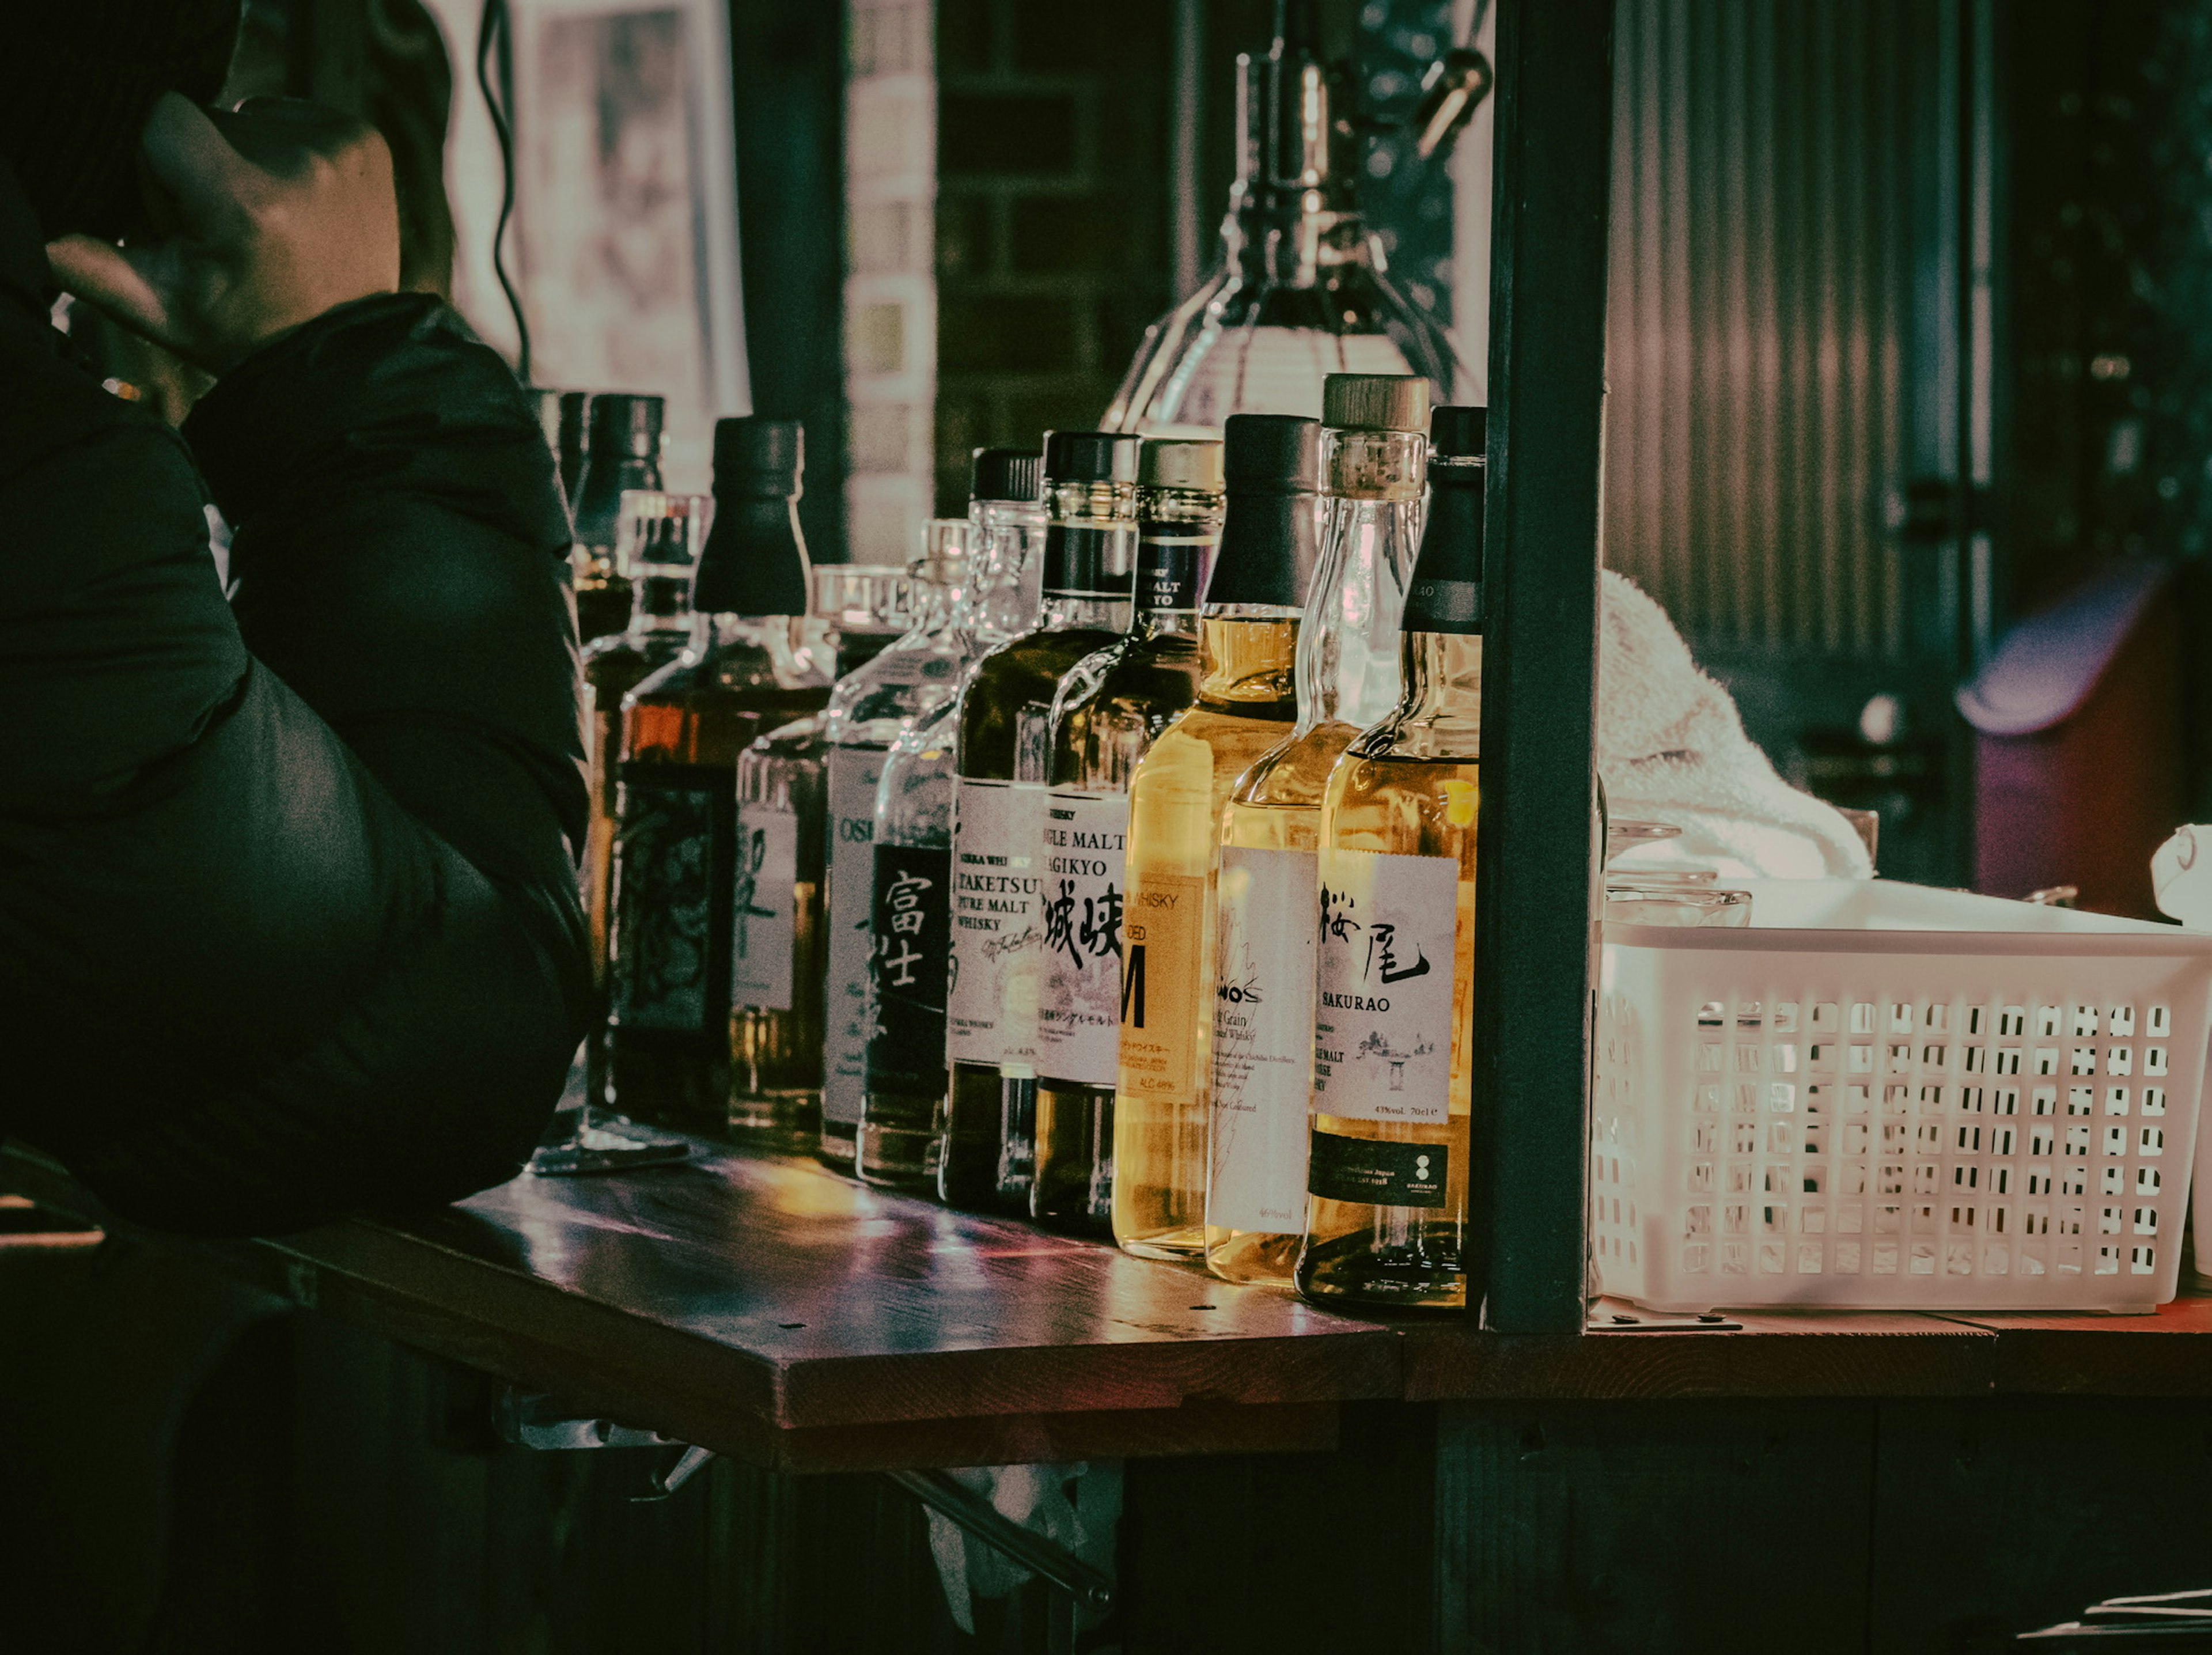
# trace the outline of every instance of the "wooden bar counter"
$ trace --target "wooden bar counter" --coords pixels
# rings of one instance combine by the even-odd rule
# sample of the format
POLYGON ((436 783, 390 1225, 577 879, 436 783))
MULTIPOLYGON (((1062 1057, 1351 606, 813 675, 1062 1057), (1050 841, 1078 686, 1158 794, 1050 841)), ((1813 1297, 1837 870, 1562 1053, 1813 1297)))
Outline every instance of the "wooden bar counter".
MULTIPOLYGON (((1705 1325, 1603 1304, 1587 1337, 1479 1334, 1453 1317, 1359 1319, 1318 1310, 1281 1291, 1230 1286, 1204 1273, 854 1183, 805 1160, 732 1155, 703 1145, 693 1163, 613 1177, 518 1180, 449 1208, 244 1244, 185 1243, 314 1311, 614 1419, 778 1470, 837 1470, 1328 1448, 1337 1441, 1340 1405, 1352 1402, 1724 1397, 2212 1395, 2212 1299, 2190 1295, 2150 1317, 1945 1315, 1836 1311, 1730 1315, 1705 1325)), ((98 1218, 97 1207, 52 1165, 18 1151, 0 1159, 0 1184, 57 1209, 98 1218)))
MULTIPOLYGON (((1585 1336, 1479 1334, 1455 1319, 1358 1320, 1094 1244, 861 1187, 808 1162, 702 1152, 693 1164, 605 1178, 521 1179, 447 1209, 245 1244, 132 1238, 257 1289, 281 1325, 292 1469, 287 1519, 307 1597, 369 1631, 343 1647, 505 1648, 483 1628, 517 1617, 563 1628, 547 1649, 1048 1649, 1053 1618, 1035 1588, 991 1608, 974 1644, 947 1622, 921 1506, 876 1471, 1030 1462, 1121 1463, 1118 1629, 1125 1650, 1303 1649, 1348 1640, 1381 1649, 1956 1649, 1969 1633, 2059 1618, 2095 1597, 2198 1585, 2201 1490, 2212 1477, 2212 1298, 2192 1295, 2145 1317, 1747 1313, 1689 1324, 1605 1304, 1585 1336), (637 1506, 653 1455, 529 1452, 485 1430, 501 1396, 538 1397, 551 1414, 642 1427, 722 1457, 673 1500, 637 1506), (1745 1560, 1778 1529, 1800 1561, 1793 1589, 1733 1607, 1753 1644, 1715 1638, 1702 1618, 1760 1576, 1745 1560), (864 1553, 892 1584, 854 1594, 841 1583, 864 1553), (1330 1576, 1312 1578, 1312 1524, 1329 1530, 1330 1576)), ((95 1220, 97 1207, 50 1162, 0 1153, 0 1188, 95 1220)))

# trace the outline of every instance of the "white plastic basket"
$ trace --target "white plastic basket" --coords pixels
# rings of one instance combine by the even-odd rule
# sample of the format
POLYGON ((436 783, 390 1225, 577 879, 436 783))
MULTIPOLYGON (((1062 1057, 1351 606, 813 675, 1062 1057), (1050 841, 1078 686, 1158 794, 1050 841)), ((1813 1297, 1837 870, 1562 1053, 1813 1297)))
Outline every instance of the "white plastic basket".
POLYGON ((1902 1309, 2145 1311, 2174 1295, 2212 1010, 2212 934, 1881 881, 1742 881, 1753 893, 1752 928, 1731 930, 1606 925, 1598 1002, 1593 1111, 1592 1247, 1601 1290, 1668 1311, 1785 1305, 1902 1309))

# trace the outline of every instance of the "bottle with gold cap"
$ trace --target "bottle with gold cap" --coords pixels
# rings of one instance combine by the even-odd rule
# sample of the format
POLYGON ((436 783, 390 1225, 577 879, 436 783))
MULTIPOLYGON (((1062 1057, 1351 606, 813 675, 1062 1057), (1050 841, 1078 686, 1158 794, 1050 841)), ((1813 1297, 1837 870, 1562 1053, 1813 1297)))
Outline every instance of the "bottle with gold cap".
POLYGON ((1131 784, 1120 1066, 1115 1097, 1114 1229, 1118 1244, 1139 1256, 1192 1259, 1203 1253, 1210 1055, 1215 1018, 1215 876, 1222 810, 1238 776, 1285 735, 1297 719, 1294 661, 1301 602, 1318 552, 1319 423, 1291 415, 1233 414, 1225 424, 1226 516, 1200 618, 1201 679, 1196 702, 1169 726, 1139 762, 1131 784))
POLYGON ((1200 601, 1223 520, 1222 443, 1217 440, 1146 439, 1139 459, 1134 618, 1127 636, 1078 663, 1063 682, 1052 706, 1050 765, 1043 833, 1042 937, 1044 957, 1037 1022, 1036 1163, 1030 1211, 1041 1222, 1102 1236, 1111 1229, 1115 1141, 1114 1107, 1121 1026, 1128 789, 1139 763, 1164 728, 1194 702, 1200 679, 1200 601))
POLYGON ((1310 1195, 1296 1283, 1309 1299, 1452 1310, 1466 1305, 1472 993, 1484 613, 1482 575, 1486 411, 1473 406, 1437 409, 1431 475, 1434 494, 1403 616, 1398 705, 1352 742, 1329 774, 1321 813, 1310 1195))
POLYGON ((1310 582, 1297 645, 1297 721, 1290 736, 1238 778, 1221 819, 1206 1239, 1208 1268, 1231 1281, 1291 1283, 1305 1221, 1320 806, 1329 770, 1354 736, 1389 712, 1398 698, 1399 624, 1416 557, 1427 449, 1428 382, 1414 376, 1341 374, 1326 380, 1321 447, 1324 517, 1320 561, 1310 582))

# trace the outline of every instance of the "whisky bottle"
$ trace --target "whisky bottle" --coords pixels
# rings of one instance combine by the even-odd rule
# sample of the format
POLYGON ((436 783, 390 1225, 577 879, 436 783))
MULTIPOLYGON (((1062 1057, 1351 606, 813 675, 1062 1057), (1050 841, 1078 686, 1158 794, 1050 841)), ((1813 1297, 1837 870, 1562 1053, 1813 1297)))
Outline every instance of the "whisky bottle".
MULTIPOLYGON (((941 1197, 968 1207, 989 1205, 997 1184, 998 1122, 991 1117, 973 1159, 952 1163, 968 1171, 969 1183, 945 1191, 943 1147, 948 1084, 945 1014, 951 960, 950 905, 958 702, 951 697, 899 736, 887 753, 877 795, 872 1009, 858 1166, 865 1181, 913 1186, 936 1179, 941 1197)), ((1035 624, 1045 524, 1037 452, 980 448, 974 456, 967 579, 957 622, 976 660, 1035 624)))
POLYGON ((1314 928, 1320 804, 1330 768, 1355 733, 1388 712, 1398 698, 1399 624, 1417 550, 1429 419, 1426 381, 1403 376, 1336 375, 1326 381, 1322 451, 1324 511, 1321 557, 1309 589, 1296 651, 1297 722, 1290 735, 1237 781, 1222 820, 1216 998, 1236 1020, 1216 1023, 1235 1040, 1237 1062, 1217 1065, 1207 1215, 1207 1265, 1224 1280, 1290 1283, 1304 1224, 1316 938, 1314 928))
POLYGON ((1423 1308, 1465 1306, 1476 831, 1480 783, 1485 414, 1480 407, 1437 409, 1431 471, 1434 496, 1403 618, 1402 690, 1397 708, 1351 743, 1330 772, 1322 806, 1310 1196, 1296 1284, 1308 1299, 1423 1308))
MULTIPOLYGON (((796 883, 789 898, 763 897, 738 920, 734 958, 729 1135, 738 1142, 811 1153, 817 1147, 825 1085, 838 1044, 841 1012, 849 1022, 858 1011, 833 1003, 831 977, 855 970, 849 938, 841 950, 830 908, 842 834, 855 831, 855 790, 832 733, 832 720, 880 688, 879 664, 911 618, 915 582, 906 569, 886 566, 841 566, 831 581, 813 570, 813 611, 801 624, 819 659, 856 660, 855 668, 838 678, 824 709, 757 737, 738 758, 736 777, 740 843, 758 833, 769 845, 793 843, 796 883)), ((872 824, 872 784, 856 815, 863 860, 872 824)), ((854 851, 846 845, 842 858, 849 873, 854 851)), ((850 1132, 843 1167, 850 1168, 850 1132)))
POLYGON ((629 572, 621 567, 617 538, 622 494, 628 490, 661 490, 664 399, 658 396, 604 392, 588 399, 588 435, 582 472, 572 502, 574 541, 571 555, 580 643, 622 630, 627 623, 630 606, 629 572))
MULTIPOLYGON (((1226 516, 1200 622, 1201 677, 1195 703, 1167 727, 1138 764, 1130 788, 1124 984, 1115 1126, 1113 1224, 1120 1245, 1142 1256, 1190 1259, 1204 1252, 1210 1083, 1216 1013, 1216 876, 1221 816, 1237 778, 1287 733, 1296 720, 1295 654, 1300 606, 1318 549, 1319 423, 1290 415, 1230 415, 1225 429, 1226 516)), ((1242 1020, 1230 1021, 1232 1071, 1242 1020)))
MULTIPOLYGON (((764 824, 738 841, 735 776, 738 757, 755 737, 824 705, 831 681, 817 660, 794 641, 808 594, 807 564, 795 513, 801 468, 801 432, 796 422, 749 417, 720 422, 715 438, 715 515, 695 578, 691 638, 683 654, 645 679, 623 701, 611 894, 608 1101, 626 1113, 654 1124, 718 1136, 726 1129, 731 1080, 733 962, 756 935, 786 935, 802 851, 796 835, 764 824)), ((774 972, 775 962, 749 954, 748 973, 774 972)))
POLYGON ((1079 660, 1115 641, 1129 619, 1134 547, 1138 438, 1093 432, 1049 432, 1042 460, 1048 513, 1039 624, 982 657, 961 696, 956 746, 951 973, 947 1001, 947 1047, 951 1062, 939 1186, 963 1205, 985 1189, 984 1204, 1027 1212, 1034 1165, 1037 1013, 1044 953, 1040 893, 1052 702, 1062 678, 1079 660))
MULTIPOLYGON (((899 735, 886 755, 877 794, 872 915, 871 1011, 857 1165, 863 1180, 892 1185, 922 1185, 942 1178, 941 1147, 947 1084, 945 1006, 951 961, 951 855, 958 707, 957 692, 899 735)), ((969 524, 969 559, 955 621, 976 659, 1032 624, 1044 522, 1036 452, 977 450, 969 524)), ((985 1204, 996 1179, 994 1165, 984 1169, 992 1182, 961 1196, 967 1204, 985 1204)))
POLYGON ((963 599, 969 527, 965 520, 938 520, 925 525, 921 557, 910 569, 914 625, 905 635, 840 682, 823 717, 829 836, 822 1109, 816 1148, 823 1159, 846 1171, 854 1171, 864 1099, 873 937, 872 924, 878 791, 890 746, 904 730, 951 698, 974 654, 973 642, 957 624, 963 599))
POLYGON ((1043 900, 1044 976, 1040 1005, 1036 1167, 1031 1215, 1056 1227, 1104 1235, 1113 1228, 1115 1105, 1124 999, 1123 952, 1130 785, 1139 764, 1162 730, 1194 700, 1200 672, 1199 616, 1203 584, 1222 530, 1222 444, 1213 440, 1146 439, 1140 454, 1138 496, 1139 534, 1133 621, 1128 636, 1079 663, 1063 682, 1052 709, 1051 790, 1047 799, 1043 900))
POLYGON ((622 557, 633 572, 631 620, 623 631, 594 640, 583 649, 582 667, 592 808, 582 874, 596 983, 604 988, 606 970, 609 883, 615 834, 617 778, 623 699, 648 676, 677 658, 690 644, 692 629, 690 587, 709 516, 709 498, 635 490, 623 494, 617 542, 622 557))

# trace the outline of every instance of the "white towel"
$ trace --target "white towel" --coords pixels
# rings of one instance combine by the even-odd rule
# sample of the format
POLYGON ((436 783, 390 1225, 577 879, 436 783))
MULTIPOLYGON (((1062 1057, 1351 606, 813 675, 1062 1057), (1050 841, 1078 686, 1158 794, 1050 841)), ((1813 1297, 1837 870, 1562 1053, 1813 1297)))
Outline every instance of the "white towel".
POLYGON ((1699 669, 1662 606, 1627 579, 1608 569, 1602 575, 1597 742, 1599 770, 1613 818, 1662 820, 1682 828, 1682 837, 1632 854, 1626 865, 1650 868, 1685 862, 1715 867, 1724 877, 1870 878, 1873 867, 1863 844, 1848 820, 1827 804, 1785 783, 1745 730, 1729 693, 1699 669))

